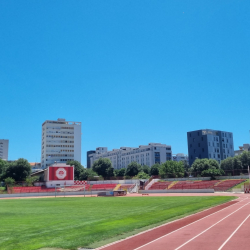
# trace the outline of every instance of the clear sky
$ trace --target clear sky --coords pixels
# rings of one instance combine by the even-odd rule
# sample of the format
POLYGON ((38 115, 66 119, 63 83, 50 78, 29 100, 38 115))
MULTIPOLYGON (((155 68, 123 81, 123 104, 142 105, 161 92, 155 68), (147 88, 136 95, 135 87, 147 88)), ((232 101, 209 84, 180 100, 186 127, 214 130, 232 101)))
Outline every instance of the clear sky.
POLYGON ((152 142, 158 142, 172 145, 173 153, 187 153, 186 131, 206 128, 234 132, 234 148, 249 142, 250 120, 249 116, 250 94, 250 0, 244 0, 188 0, 104 0, 53 0, 0 0, 0 7, 0 128, 0 139, 10 139, 9 152, 9 159, 13 160, 22 157, 31 161, 40 161, 41 148, 41 126, 44 121, 60 118, 82 122, 82 164, 86 166, 86 151, 101 146, 106 146, 110 149, 126 146, 134 147, 152 142))

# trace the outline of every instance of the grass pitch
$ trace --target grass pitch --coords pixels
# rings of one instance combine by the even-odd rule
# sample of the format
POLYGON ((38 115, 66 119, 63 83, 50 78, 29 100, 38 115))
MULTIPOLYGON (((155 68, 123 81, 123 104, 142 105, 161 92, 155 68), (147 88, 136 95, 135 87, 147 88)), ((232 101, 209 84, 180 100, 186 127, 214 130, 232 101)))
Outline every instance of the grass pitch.
POLYGON ((28 250, 49 247, 68 249, 75 249, 78 247, 87 247, 96 242, 101 241, 157 223, 162 223, 175 218, 199 211, 205 208, 226 202, 236 197, 218 197, 214 196, 194 197, 135 197, 117 198, 111 197, 99 198, 53 198, 31 199, 5 200, 0 200, 0 250, 12 250, 17 249, 28 250))

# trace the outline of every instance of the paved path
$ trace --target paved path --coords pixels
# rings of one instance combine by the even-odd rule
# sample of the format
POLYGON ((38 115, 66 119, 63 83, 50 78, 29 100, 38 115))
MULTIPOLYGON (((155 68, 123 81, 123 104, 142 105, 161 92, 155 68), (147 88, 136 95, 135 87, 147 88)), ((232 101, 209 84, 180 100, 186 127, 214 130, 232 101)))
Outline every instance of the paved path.
POLYGON ((161 226, 117 242, 97 249, 106 250, 176 250, 180 249, 185 250, 215 250, 213 249, 222 250, 236 250, 234 249, 246 250, 250 250, 250 195, 244 195, 239 195, 239 199, 204 211, 184 218, 161 226))

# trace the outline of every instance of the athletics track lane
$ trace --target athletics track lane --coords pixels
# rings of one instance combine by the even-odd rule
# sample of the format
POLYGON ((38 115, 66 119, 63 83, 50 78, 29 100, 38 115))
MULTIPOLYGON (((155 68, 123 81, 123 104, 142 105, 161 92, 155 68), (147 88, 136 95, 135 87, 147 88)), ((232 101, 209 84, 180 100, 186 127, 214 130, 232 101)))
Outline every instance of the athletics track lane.
POLYGON ((250 207, 250 199, 246 198, 248 199, 243 199, 238 203, 217 212, 205 218, 187 226, 177 231, 164 236, 140 247, 136 248, 136 250, 152 250, 150 249, 159 250, 180 250, 201 250, 210 250, 221 249, 234 250, 238 248, 244 250, 249 250, 249 244, 246 248, 246 238, 249 233, 246 228, 250 228, 248 217, 249 219, 250 207), (241 224, 246 229, 243 229, 245 238, 244 244, 240 244, 238 238, 237 240, 237 235, 232 235, 234 232, 241 224), (234 238, 234 244, 230 243, 234 238))
MULTIPOLYGON (((96 249, 111 250, 131 250, 136 249, 147 243, 171 233, 174 231, 179 229, 185 226, 189 226, 190 224, 202 219, 205 217, 222 210, 223 208, 224 210, 228 207, 234 206, 239 203, 239 199, 236 201, 231 201, 226 203, 206 210, 186 217, 181 219, 155 228, 139 234, 117 242, 98 248, 96 249)), ((163 250, 168 249, 172 249, 162 245, 159 249, 163 250)), ((146 249, 156 249, 154 244, 146 249)))

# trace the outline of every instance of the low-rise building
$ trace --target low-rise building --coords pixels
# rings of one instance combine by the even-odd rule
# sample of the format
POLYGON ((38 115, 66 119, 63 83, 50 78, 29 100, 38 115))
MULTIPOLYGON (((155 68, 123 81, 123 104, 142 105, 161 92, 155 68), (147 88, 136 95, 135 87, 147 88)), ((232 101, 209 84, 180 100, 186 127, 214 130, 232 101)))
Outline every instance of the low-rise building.
POLYGON ((142 165, 146 165, 150 167, 158 162, 160 164, 169 160, 172 160, 172 150, 170 145, 163 144, 159 143, 150 143, 147 145, 141 145, 137 148, 131 147, 120 147, 120 149, 114 149, 109 152, 107 147, 100 147, 96 148, 95 153, 88 154, 87 163, 89 160, 89 166, 92 167, 93 163, 97 160, 101 158, 108 158, 112 161, 112 166, 116 169, 126 168, 131 162, 136 162, 142 165))
POLYGON ((243 144, 243 146, 239 146, 239 150, 235 150, 234 152, 235 156, 240 155, 245 151, 250 151, 250 144, 243 144))
POLYGON ((185 161, 189 162, 188 155, 186 155, 182 153, 176 153, 178 154, 173 154, 173 161, 177 161, 177 162, 181 161, 185 161))
POLYGON ((41 163, 35 162, 31 162, 29 163, 31 166, 32 173, 42 170, 41 165, 41 163))

